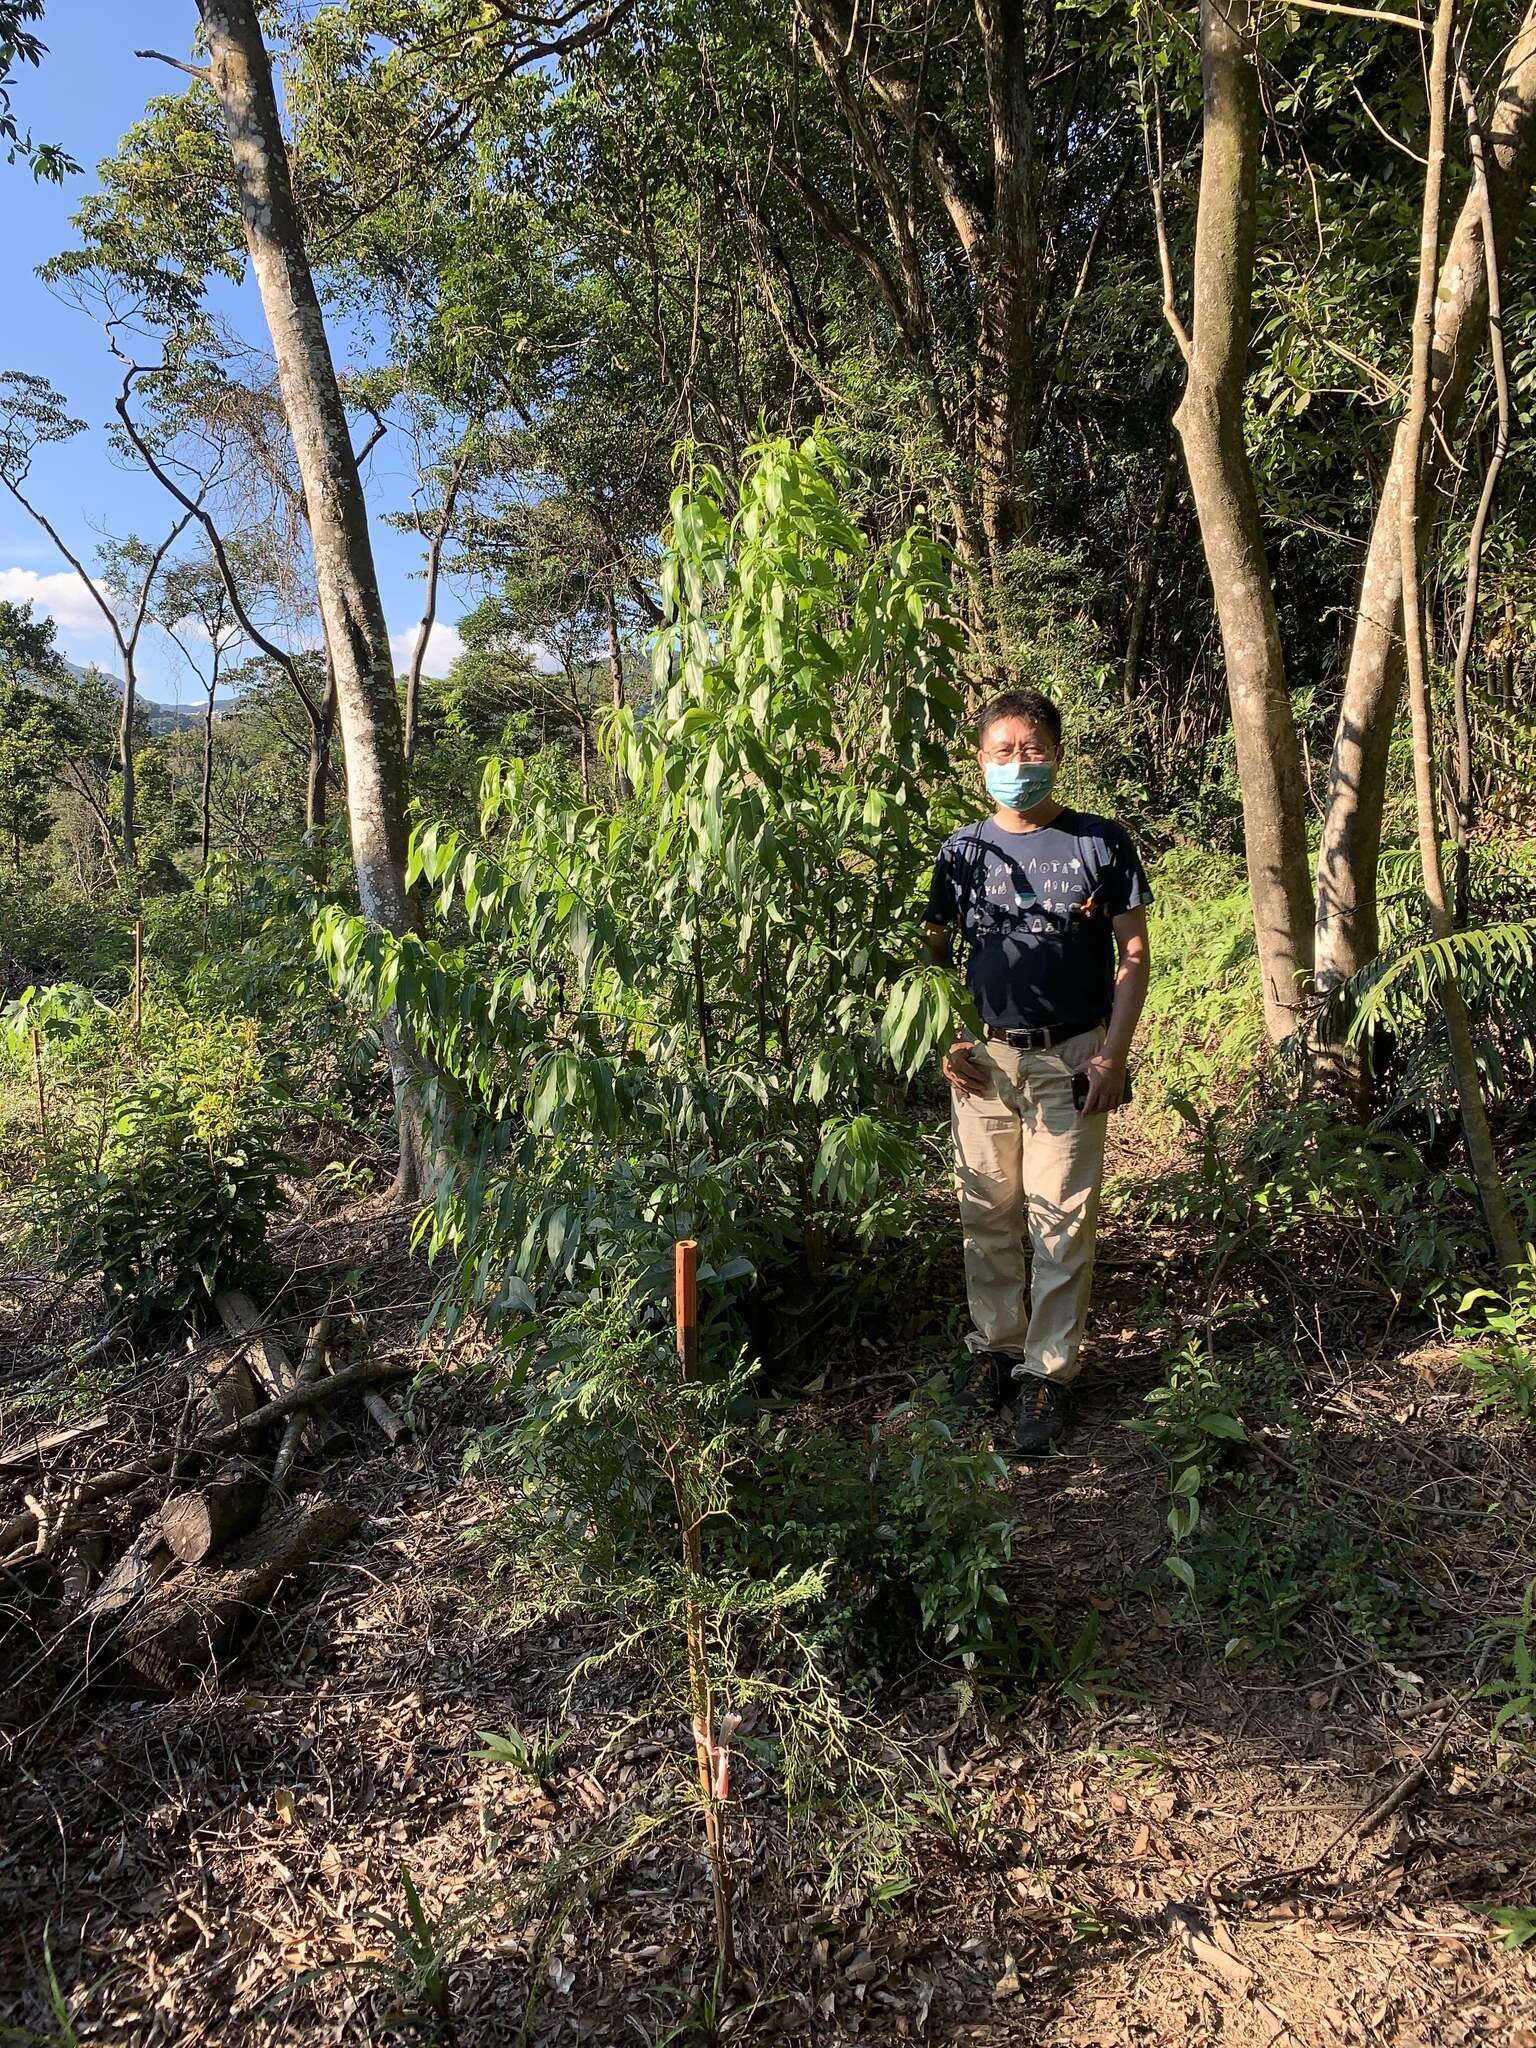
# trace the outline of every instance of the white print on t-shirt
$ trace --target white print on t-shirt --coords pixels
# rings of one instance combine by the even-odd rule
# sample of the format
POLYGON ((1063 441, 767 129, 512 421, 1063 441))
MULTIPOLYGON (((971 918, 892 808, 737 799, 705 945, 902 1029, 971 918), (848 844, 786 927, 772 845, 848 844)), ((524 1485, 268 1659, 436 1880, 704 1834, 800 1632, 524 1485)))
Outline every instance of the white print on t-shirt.
POLYGON ((1041 936, 1054 929, 1049 919, 1079 910, 1087 898, 1080 880, 1085 870, 1082 861, 1075 857, 1058 860, 1033 860, 1028 863, 1030 873, 1021 888, 1012 863, 995 857, 989 858, 985 894, 989 903, 1016 914, 1015 930, 1041 936), (1021 914, 1034 911, 1045 914, 1033 917, 1021 914))

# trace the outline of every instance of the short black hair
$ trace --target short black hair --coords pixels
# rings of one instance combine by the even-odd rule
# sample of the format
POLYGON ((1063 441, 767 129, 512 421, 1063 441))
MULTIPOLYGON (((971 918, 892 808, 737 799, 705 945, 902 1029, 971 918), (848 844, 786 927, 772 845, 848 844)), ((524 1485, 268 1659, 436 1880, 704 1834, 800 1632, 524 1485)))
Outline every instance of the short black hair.
POLYGON ((1061 746, 1063 726, 1060 710, 1054 702, 1041 691, 1033 688, 1013 688, 1001 692, 986 703, 978 716, 976 732, 978 747, 985 745, 987 732, 993 724, 1007 718, 1019 718, 1047 729, 1055 746, 1061 746))

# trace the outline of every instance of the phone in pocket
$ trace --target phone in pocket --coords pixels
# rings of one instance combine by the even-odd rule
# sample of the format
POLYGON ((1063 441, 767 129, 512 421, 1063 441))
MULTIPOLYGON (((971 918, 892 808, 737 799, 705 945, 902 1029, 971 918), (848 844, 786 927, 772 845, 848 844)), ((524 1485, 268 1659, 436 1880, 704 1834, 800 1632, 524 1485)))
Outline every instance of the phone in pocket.
MULTIPOLYGON (((1080 1070, 1071 1076, 1074 1103, 1079 1115, 1084 1111, 1090 1085, 1090 1078, 1086 1070, 1080 1070)), ((1128 1105, 1132 1099, 1132 1079, 1129 1069, 1125 1077, 1121 1101, 1121 1107, 1128 1105)))

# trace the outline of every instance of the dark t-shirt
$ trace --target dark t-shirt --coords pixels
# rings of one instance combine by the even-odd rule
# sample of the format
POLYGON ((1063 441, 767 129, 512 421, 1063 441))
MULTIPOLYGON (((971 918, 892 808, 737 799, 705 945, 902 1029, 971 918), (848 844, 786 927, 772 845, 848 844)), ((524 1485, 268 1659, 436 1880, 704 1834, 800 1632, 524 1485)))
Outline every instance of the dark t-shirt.
POLYGON ((960 829, 942 847, 929 890, 928 922, 958 928, 963 942, 966 980, 984 1023, 1003 1029, 1092 1024, 1109 1018, 1117 965, 1111 919, 1153 900, 1147 879, 1125 828, 1103 817, 1065 807, 1050 825, 1022 833, 1007 832, 990 819, 960 829))

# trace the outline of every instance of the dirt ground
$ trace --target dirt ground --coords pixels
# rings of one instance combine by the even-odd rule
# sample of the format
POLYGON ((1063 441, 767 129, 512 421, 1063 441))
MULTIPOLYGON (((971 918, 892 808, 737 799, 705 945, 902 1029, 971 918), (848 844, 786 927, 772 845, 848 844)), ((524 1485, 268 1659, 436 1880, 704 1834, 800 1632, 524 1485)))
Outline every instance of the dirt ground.
MULTIPOLYGON (((1475 1421, 1424 1329, 1378 1332, 1355 1354, 1333 1352, 1322 1298, 1314 1395, 1329 1420, 1340 1517, 1369 1516, 1380 1497, 1416 1505, 1427 1558, 1413 1597, 1439 1601, 1443 1626, 1401 1659, 1362 1652, 1337 1614, 1308 1612, 1284 1662, 1229 1656, 1221 1633, 1186 1618, 1162 1572, 1166 1475, 1148 1443, 1125 1430, 1198 1286, 1197 1250, 1118 1213, 1105 1226, 1095 1337, 1077 1423, 1062 1454, 1016 1474, 1020 1535, 1008 1589, 1020 1627, 1059 1648, 1038 1678, 968 1684, 942 1663, 915 1664, 872 1703, 927 1776, 898 1877, 849 1889, 787 1856, 778 1793, 743 1757, 728 1802, 740 1970, 727 2000, 711 2004, 709 1881, 693 1825, 666 1823, 693 1762, 686 1728, 647 1716, 642 1681, 620 1664, 575 1691, 565 1742, 537 1774, 478 1756, 478 1731, 536 1730, 561 1712, 566 1677, 595 1640, 590 1623, 509 1628, 465 1535, 477 1508, 461 1477, 462 1442, 482 1395, 451 1376, 414 1395, 412 1438, 394 1449, 350 1411, 351 1444, 310 1485, 351 1500, 364 1516, 357 1537, 285 1591, 238 1664, 188 1698, 80 1681, 66 1646, 10 1612, 0 1735, 0 2040, 28 2042, 271 2044, 440 2039, 472 2044, 758 2041, 1264 2048, 1283 2043, 1536 2048, 1536 1949, 1512 1951, 1477 1905, 1536 1905, 1536 1778, 1476 1699, 1481 1621, 1514 1610, 1535 1564, 1536 1476, 1527 1430, 1475 1421), (403 1865, 447 1964, 416 1970, 403 1865), (1061 1654, 1093 1617, 1098 1638, 1075 1658, 1061 1654)), ((392 1220, 360 1214, 315 1227, 293 1247, 301 1271, 342 1273, 383 1330, 408 1346, 426 1286, 392 1220)), ((174 1360, 111 1394, 113 1426, 82 1455, 102 1465, 155 1434, 182 1395, 174 1360)), ((12 1391, 74 1313, 36 1277, 14 1277, 0 1371, 12 1391)), ((866 1401, 867 1346, 828 1373, 826 1400, 866 1401)), ((12 1416, 12 1442, 47 1418, 12 1416)))

